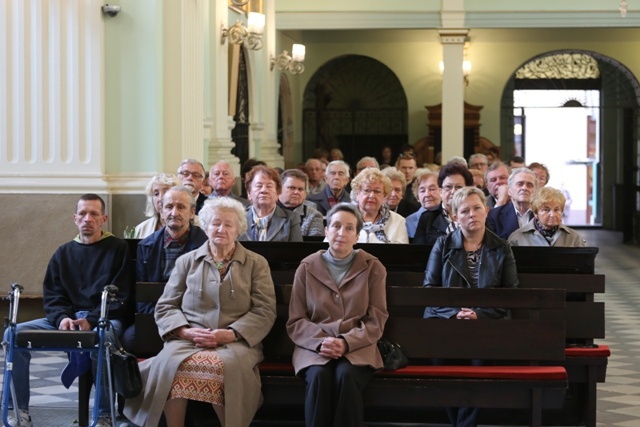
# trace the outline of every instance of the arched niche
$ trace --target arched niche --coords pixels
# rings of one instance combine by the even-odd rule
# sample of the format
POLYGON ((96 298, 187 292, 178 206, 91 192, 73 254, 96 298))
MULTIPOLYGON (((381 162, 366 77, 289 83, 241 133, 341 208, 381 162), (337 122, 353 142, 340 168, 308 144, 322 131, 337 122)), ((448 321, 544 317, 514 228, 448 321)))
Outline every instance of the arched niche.
POLYGON ((378 60, 363 55, 346 55, 332 59, 317 70, 305 87, 303 102, 303 148, 305 157, 309 157, 318 148, 328 150, 340 147, 347 161, 353 164, 364 155, 377 156, 385 145, 391 146, 395 156, 408 141, 407 97, 399 79, 391 69, 378 60))

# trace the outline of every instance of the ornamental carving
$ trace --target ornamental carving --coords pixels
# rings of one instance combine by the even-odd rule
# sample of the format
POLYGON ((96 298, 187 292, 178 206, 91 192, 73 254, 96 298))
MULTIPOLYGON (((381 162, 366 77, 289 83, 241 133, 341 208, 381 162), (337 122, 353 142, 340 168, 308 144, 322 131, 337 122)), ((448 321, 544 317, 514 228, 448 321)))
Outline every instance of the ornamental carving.
POLYGON ((565 53, 547 56, 532 60, 516 71, 515 78, 518 79, 596 79, 600 77, 600 72, 597 61, 591 56, 583 53, 565 53))

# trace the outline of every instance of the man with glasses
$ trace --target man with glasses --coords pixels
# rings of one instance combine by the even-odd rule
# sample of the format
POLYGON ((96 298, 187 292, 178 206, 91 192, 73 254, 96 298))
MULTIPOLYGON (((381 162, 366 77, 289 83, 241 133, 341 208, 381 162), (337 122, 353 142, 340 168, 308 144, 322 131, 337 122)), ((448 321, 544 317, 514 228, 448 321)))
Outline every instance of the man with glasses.
POLYGON ((325 236, 323 216, 316 208, 313 202, 306 200, 308 181, 307 175, 303 172, 297 169, 288 169, 281 174, 282 186, 282 191, 279 195, 277 205, 284 209, 298 213, 301 221, 301 230, 302 236, 325 236))
POLYGON ((470 156, 468 162, 470 171, 471 170, 475 169, 480 171, 484 174, 486 174, 488 167, 488 160, 486 155, 479 153, 475 153, 470 156))
POLYGON ((417 164, 415 156, 413 153, 406 151, 401 153, 400 153, 396 162, 396 168, 404 174, 407 184, 405 189, 404 200, 417 210, 420 208, 420 204, 413 194, 412 188, 417 168, 417 164))
POLYGON ((177 172, 180 177, 183 186, 189 189, 196 200, 196 214, 198 214, 204 203, 207 198, 208 197, 200 193, 205 174, 205 170, 203 164, 197 160, 193 159, 186 159, 181 162, 177 172))
POLYGON ((487 205, 491 208, 498 207, 507 204, 509 201, 508 188, 508 180, 511 170, 506 164, 496 161, 491 164, 487 171, 485 180, 489 194, 487 198, 487 205))

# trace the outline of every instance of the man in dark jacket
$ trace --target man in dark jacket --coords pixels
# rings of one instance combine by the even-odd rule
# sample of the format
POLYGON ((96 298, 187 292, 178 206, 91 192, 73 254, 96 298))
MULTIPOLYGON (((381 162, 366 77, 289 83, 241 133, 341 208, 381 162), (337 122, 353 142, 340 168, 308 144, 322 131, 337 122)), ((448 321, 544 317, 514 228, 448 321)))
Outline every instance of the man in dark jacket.
MULTIPOLYGON (((161 213, 165 226, 138 243, 136 262, 136 282, 167 282, 178 257, 199 247, 208 239, 202 228, 193 225, 195 215, 196 203, 189 189, 182 187, 172 187, 163 196, 161 213)), ((135 330, 132 324, 123 334, 122 342, 125 348, 132 350, 135 339, 135 330)), ((153 313, 155 305, 151 303, 137 303, 135 312, 146 313, 153 313)))
MULTIPOLYGON (((133 282, 133 271, 127 243, 101 228, 109 220, 105 212, 105 204, 102 198, 95 194, 84 194, 77 202, 74 221, 79 231, 78 236, 72 241, 64 244, 57 249, 49 262, 43 284, 43 300, 46 317, 18 324, 15 333, 31 330, 90 330, 96 328, 100 317, 101 303, 101 294, 105 286, 113 284, 119 288, 118 296, 120 302, 109 304, 107 313, 113 327, 105 333, 107 341, 114 343, 114 334, 119 335, 125 316, 125 308, 133 282)), ((17 408, 20 425, 27 427, 33 426, 28 412, 29 402, 29 372, 31 352, 14 352, 13 361, 13 375, 17 408)), ((100 403, 99 417, 96 426, 101 427, 111 426, 109 395, 107 386, 104 382, 100 403)), ((12 412, 8 420, 10 425, 19 425, 12 412)), ((9 340, 5 331, 5 341, 9 340)), ((84 372, 75 372, 75 376, 84 372)))

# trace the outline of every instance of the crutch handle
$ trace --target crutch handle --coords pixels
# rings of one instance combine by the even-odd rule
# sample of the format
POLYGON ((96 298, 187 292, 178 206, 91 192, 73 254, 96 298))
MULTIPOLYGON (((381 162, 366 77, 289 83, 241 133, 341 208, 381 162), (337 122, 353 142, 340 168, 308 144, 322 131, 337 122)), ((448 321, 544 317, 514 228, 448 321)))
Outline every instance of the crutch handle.
POLYGON ((102 294, 101 306, 100 321, 103 321, 107 319, 107 305, 109 300, 116 300, 116 295, 119 289, 116 285, 111 284, 104 287, 102 294))
POLYGON ((16 324, 17 320, 18 313, 18 309, 20 296, 25 287, 17 283, 12 283, 11 288, 12 290, 9 295, 10 297, 10 318, 9 320, 11 324, 16 324))
POLYGON ((119 289, 116 285, 112 284, 105 286, 103 290, 107 292, 110 298, 111 297, 115 297, 116 293, 120 290, 119 289))

